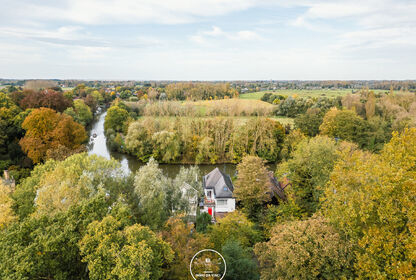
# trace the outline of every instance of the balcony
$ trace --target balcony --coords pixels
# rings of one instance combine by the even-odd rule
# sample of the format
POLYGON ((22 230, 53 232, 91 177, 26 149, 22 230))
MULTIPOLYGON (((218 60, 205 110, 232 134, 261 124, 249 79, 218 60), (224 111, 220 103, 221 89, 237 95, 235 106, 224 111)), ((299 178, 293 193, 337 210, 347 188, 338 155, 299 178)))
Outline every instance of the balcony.
POLYGON ((215 200, 213 199, 209 199, 211 198, 204 197, 204 205, 211 205, 215 206, 215 200))

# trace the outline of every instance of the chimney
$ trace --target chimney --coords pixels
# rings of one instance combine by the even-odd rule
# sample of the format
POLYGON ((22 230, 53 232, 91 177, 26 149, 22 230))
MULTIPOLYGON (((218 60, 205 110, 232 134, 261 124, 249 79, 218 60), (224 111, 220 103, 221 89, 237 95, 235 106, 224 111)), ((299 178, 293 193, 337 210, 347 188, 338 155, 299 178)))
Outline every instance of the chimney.
POLYGON ((4 170, 4 179, 6 180, 10 180, 10 178, 8 170, 4 170))

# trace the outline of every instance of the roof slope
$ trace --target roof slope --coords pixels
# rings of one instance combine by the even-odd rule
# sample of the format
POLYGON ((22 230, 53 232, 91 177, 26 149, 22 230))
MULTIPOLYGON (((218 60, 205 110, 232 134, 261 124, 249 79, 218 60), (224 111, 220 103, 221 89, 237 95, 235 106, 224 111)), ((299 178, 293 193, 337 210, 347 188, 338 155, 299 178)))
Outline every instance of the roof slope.
POLYGON ((218 198, 230 198, 232 197, 234 188, 231 179, 229 175, 225 174, 222 172, 217 168, 216 168, 203 177, 203 187, 206 188, 210 188, 214 189, 214 193, 217 199, 218 198))

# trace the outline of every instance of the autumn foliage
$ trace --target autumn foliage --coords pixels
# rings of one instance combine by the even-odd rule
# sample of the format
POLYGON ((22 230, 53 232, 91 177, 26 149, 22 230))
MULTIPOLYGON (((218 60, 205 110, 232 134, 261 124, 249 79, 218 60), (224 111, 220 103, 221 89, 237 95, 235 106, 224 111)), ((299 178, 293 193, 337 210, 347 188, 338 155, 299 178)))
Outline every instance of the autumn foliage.
POLYGON ((415 279, 416 275, 416 205, 415 201, 416 193, 416 128, 405 130, 402 134, 394 133, 392 140, 386 145, 380 154, 372 154, 358 150, 354 152, 345 151, 341 159, 334 168, 327 188, 323 207, 324 213, 337 228, 357 246, 355 251, 356 257, 355 268, 360 279, 415 279))
POLYGON ((25 120, 22 125, 22 128, 26 130, 25 136, 20 140, 20 144, 24 152, 30 157, 35 164, 47 158, 56 158, 61 159, 71 154, 75 151, 79 151, 82 147, 82 143, 86 140, 87 136, 84 127, 77 123, 69 115, 57 113, 54 110, 46 108, 41 108, 33 111, 25 120))
POLYGON ((50 108, 59 112, 63 112, 64 110, 72 105, 72 100, 67 98, 60 92, 49 89, 41 91, 32 91, 28 90, 23 92, 22 94, 24 97, 19 103, 20 107, 24 109, 45 107, 50 108))

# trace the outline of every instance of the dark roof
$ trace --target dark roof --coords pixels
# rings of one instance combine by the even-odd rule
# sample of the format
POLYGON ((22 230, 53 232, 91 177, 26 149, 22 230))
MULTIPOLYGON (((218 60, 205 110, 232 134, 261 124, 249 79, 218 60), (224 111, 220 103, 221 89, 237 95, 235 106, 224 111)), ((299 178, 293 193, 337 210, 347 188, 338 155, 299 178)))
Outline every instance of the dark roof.
POLYGON ((286 193, 285 195, 284 188, 286 186, 282 186, 281 182, 278 182, 276 178, 274 177, 273 172, 269 172, 270 187, 270 191, 268 193, 271 197, 272 199, 272 197, 277 195, 279 198, 285 201, 287 200, 286 193))
POLYGON ((217 168, 216 168, 203 177, 203 187, 206 189, 214 189, 214 193, 216 198, 230 198, 232 197, 234 188, 231 179, 229 175, 225 174, 222 172, 217 168))

